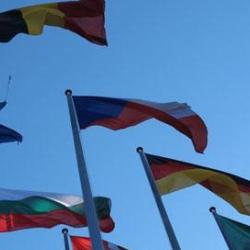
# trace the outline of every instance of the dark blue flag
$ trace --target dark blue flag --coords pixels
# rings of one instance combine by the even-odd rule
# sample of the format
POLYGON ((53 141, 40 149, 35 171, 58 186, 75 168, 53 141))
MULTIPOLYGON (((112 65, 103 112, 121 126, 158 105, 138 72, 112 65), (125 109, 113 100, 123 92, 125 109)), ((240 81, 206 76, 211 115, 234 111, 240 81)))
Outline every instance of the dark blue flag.
POLYGON ((0 143, 9 142, 15 142, 13 141, 21 142, 22 140, 22 135, 21 135, 17 132, 13 130, 2 125, 0 125, 0 143))
MULTIPOLYGON (((16 142, 14 141, 21 142, 22 140, 22 135, 21 135, 17 132, 0 124, 0 143, 11 142, 16 142)), ((0 110, 1 110, 6 106, 7 102, 5 100, 4 102, 0 102, 0 110)))
POLYGON ((4 108, 7 103, 5 102, 0 102, 0 110, 4 108))

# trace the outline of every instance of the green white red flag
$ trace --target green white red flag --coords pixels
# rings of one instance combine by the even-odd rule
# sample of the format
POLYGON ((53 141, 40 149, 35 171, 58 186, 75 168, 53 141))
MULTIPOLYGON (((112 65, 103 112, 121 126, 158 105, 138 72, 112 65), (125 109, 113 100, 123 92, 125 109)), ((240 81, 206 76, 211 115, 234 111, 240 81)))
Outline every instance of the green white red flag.
MULTIPOLYGON (((6 232, 24 229, 33 228, 35 227, 50 228, 60 224, 68 225, 74 227, 83 227, 87 226, 86 216, 84 210, 84 203, 81 197, 73 195, 41 192, 25 191, 5 189, 0 188, 0 232, 6 232)), ((111 201, 109 198, 101 197, 95 197, 94 200, 100 224, 100 229, 105 232, 109 232, 113 230, 114 226, 114 222, 110 216, 111 206, 111 201)))

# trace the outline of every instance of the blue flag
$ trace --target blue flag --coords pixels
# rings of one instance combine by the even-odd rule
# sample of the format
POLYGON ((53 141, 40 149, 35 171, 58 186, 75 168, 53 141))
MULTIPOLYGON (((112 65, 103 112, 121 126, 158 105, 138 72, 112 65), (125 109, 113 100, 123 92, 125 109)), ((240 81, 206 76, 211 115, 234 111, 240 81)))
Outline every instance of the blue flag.
MULTIPOLYGON (((11 142, 16 142, 14 141, 21 142, 22 140, 22 135, 21 135, 17 132, 0 124, 0 143, 11 142)), ((6 106, 7 102, 3 101, 5 102, 0 102, 0 110, 1 110, 6 106)))
POLYGON ((7 103, 5 102, 0 102, 0 110, 4 108, 7 103))
POLYGON ((17 132, 0 124, 0 143, 9 142, 15 142, 13 141, 21 142, 22 140, 22 135, 21 135, 17 132))

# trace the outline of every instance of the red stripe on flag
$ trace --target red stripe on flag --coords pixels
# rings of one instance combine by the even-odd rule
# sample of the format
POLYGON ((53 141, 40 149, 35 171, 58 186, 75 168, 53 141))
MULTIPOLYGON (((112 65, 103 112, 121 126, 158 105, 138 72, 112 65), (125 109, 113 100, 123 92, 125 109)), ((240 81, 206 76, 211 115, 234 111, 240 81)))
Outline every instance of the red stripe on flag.
MULTIPOLYGON (((62 224, 68 225, 74 227, 86 227, 87 225, 86 219, 78 214, 74 214, 67 210, 57 210, 55 211, 49 212, 45 214, 32 214, 34 215, 26 214, 10 214, 6 215, 4 214, 0 214, 0 232, 5 232, 18 230, 32 228, 36 227, 49 228, 62 224)), ((111 232, 114 228, 114 223, 111 217, 109 217, 100 220, 100 227, 103 232, 111 232)))

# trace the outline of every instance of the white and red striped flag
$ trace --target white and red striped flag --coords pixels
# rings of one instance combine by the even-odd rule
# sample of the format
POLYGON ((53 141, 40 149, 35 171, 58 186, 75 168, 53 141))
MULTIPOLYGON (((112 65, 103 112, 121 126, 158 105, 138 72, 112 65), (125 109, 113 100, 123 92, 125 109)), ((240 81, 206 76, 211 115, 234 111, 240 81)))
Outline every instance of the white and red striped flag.
MULTIPOLYGON (((74 236, 70 236, 71 242, 72 242, 73 250, 92 250, 92 248, 91 239, 87 237, 74 236)), ((107 250, 129 250, 125 248, 114 244, 107 241, 103 241, 104 249, 107 250)))

